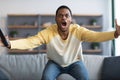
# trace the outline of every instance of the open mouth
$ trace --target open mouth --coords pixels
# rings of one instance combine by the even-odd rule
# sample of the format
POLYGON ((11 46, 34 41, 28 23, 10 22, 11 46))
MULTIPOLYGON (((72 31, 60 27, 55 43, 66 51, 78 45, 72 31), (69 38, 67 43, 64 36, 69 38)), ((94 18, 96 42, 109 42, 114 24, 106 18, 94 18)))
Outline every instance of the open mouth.
POLYGON ((68 24, 66 22, 62 22, 62 26, 66 26, 68 24))

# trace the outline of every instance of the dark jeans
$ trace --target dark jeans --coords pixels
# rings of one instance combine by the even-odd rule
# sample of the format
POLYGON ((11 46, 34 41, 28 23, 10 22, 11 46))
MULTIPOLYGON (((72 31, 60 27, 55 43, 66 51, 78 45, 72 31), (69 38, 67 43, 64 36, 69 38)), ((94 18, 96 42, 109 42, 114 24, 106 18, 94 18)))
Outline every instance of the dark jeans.
POLYGON ((49 60, 43 72, 42 79, 43 80, 55 80, 60 74, 65 73, 69 74, 70 75, 76 79, 77 80, 88 80, 88 74, 86 69, 82 61, 78 61, 74 63, 69 66, 65 67, 62 67, 53 61, 51 60, 49 60))

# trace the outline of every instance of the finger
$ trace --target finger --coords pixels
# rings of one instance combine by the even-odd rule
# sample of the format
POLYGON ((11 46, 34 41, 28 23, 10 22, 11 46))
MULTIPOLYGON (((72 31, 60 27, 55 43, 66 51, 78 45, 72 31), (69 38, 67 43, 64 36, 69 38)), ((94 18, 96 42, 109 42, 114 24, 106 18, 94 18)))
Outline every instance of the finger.
POLYGON ((10 38, 7 36, 6 36, 5 35, 6 39, 10 38))
POLYGON ((117 19, 115 19, 115 23, 116 27, 118 26, 117 21, 117 19))
POLYGON ((3 48, 4 45, 0 39, 0 46, 2 46, 3 48))
POLYGON ((115 26, 118 31, 119 26, 117 22, 117 19, 115 19, 115 26))

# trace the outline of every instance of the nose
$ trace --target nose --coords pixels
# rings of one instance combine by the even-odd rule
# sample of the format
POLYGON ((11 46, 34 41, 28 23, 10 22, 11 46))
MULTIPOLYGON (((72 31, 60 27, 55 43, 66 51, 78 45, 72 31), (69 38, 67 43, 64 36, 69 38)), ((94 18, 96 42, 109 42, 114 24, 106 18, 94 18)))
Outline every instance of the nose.
POLYGON ((64 15, 63 14, 62 19, 66 19, 66 16, 64 15))

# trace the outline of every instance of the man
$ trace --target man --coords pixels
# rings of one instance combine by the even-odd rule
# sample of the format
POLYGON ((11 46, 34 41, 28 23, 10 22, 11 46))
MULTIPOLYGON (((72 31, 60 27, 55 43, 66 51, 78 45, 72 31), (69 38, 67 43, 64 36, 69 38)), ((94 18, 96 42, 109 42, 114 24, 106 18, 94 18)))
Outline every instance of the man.
MULTIPOLYGON (((69 7, 63 5, 58 8, 56 12, 56 16, 55 19, 57 24, 54 24, 47 28, 39 32, 38 33, 37 35, 33 36, 23 39, 16 40, 10 41, 11 45, 11 49, 29 49, 37 47, 43 44, 47 44, 47 55, 49 60, 43 72, 42 80, 55 80, 60 74, 65 73, 69 74, 77 80, 87 80, 89 79, 87 71, 82 60, 83 60, 82 57, 83 56, 82 52, 82 48, 81 44, 83 41, 94 42, 100 42, 104 41, 111 40, 118 37, 120 34, 120 26, 117 25, 117 20, 116 23, 116 31, 106 32, 97 32, 89 30, 83 27, 81 27, 77 24, 72 24, 72 13, 69 7)), ((2 42, 0 45, 3 46, 2 42)))

